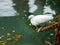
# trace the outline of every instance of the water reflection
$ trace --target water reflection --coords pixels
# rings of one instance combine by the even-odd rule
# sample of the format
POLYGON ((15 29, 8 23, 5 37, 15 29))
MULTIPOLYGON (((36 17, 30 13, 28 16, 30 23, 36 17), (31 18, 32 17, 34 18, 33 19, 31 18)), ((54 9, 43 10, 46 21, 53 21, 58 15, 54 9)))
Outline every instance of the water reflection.
POLYGON ((17 5, 15 4, 14 4, 12 0, 0 0, 0 16, 16 16, 17 13, 16 10, 14 10, 13 6, 17 5))

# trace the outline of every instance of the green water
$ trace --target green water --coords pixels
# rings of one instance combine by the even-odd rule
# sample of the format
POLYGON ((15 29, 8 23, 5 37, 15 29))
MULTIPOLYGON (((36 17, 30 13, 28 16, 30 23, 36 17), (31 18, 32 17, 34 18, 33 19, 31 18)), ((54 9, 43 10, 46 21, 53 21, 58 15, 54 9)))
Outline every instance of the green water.
MULTIPOLYGON (((44 42, 46 39, 47 41, 51 42, 52 45, 53 45, 54 42, 54 35, 52 36, 50 34, 53 33, 54 34, 54 31, 51 30, 46 32, 39 32, 38 34, 36 31, 34 31, 34 29, 33 29, 28 25, 28 23, 27 23, 27 17, 25 15, 27 15, 28 16, 28 10, 29 8, 28 8, 28 4, 27 4, 28 3, 28 0, 12 0, 12 2, 16 4, 15 6, 13 6, 14 10, 16 10, 18 14, 16 14, 17 16, 13 16, 12 17, 10 16, 10 17, 0 17, 0 37, 1 35, 6 35, 7 33, 12 33, 13 34, 13 32, 12 31, 15 30, 16 32, 14 34, 19 34, 22 35, 22 38, 16 42, 16 45, 45 45, 44 42), (24 12, 24 9, 26 12, 24 12), (18 14, 20 14, 18 15, 18 14)), ((39 8, 37 9, 37 11, 34 12, 33 14, 42 14, 43 11, 43 6, 44 6, 45 2, 44 0, 36 0, 36 4, 39 8)), ((54 1, 56 2, 56 5, 52 5, 52 0, 49 3, 51 5, 52 9, 56 10, 57 13, 60 12, 60 9, 59 8, 60 8, 60 5, 59 6, 60 2, 58 3, 58 1, 53 0, 54 1)), ((7 40, 5 39, 6 36, 2 38, 2 40, 7 40)), ((5 13, 3 12, 3 13, 5 13)), ((0 14, 1 15, 1 14, 0 14)), ((8 14, 9 15, 9 14, 8 14)))

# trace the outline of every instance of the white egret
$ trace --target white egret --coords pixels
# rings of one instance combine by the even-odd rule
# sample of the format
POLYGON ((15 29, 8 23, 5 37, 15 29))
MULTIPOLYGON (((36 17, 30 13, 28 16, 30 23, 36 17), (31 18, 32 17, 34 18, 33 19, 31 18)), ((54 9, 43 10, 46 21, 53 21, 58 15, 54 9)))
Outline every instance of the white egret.
POLYGON ((52 16, 52 14, 47 14, 43 15, 35 15, 37 16, 31 15, 27 18, 30 19, 31 24, 34 26, 36 26, 40 24, 41 23, 43 23, 51 20, 55 17, 52 16))

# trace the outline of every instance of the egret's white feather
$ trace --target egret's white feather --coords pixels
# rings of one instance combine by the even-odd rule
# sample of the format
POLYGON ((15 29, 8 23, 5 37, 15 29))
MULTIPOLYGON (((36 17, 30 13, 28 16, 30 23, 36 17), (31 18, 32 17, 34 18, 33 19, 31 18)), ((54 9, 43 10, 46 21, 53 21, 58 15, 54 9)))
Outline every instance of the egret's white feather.
POLYGON ((41 23, 43 23, 53 19, 52 13, 50 17, 50 14, 45 14, 47 15, 35 15, 37 16, 32 15, 28 16, 30 17, 30 21, 32 25, 36 26, 40 24, 41 23))

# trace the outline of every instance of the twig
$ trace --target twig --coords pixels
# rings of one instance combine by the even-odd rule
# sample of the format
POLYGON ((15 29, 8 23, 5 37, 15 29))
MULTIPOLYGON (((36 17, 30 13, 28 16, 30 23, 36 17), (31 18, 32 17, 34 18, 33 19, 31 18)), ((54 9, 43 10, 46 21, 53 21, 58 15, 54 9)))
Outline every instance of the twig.
POLYGON ((58 22, 52 25, 42 28, 41 29, 40 28, 38 29, 39 30, 39 32, 47 31, 51 29, 54 29, 60 27, 60 22, 58 22), (39 29, 40 29, 40 30, 39 29))

